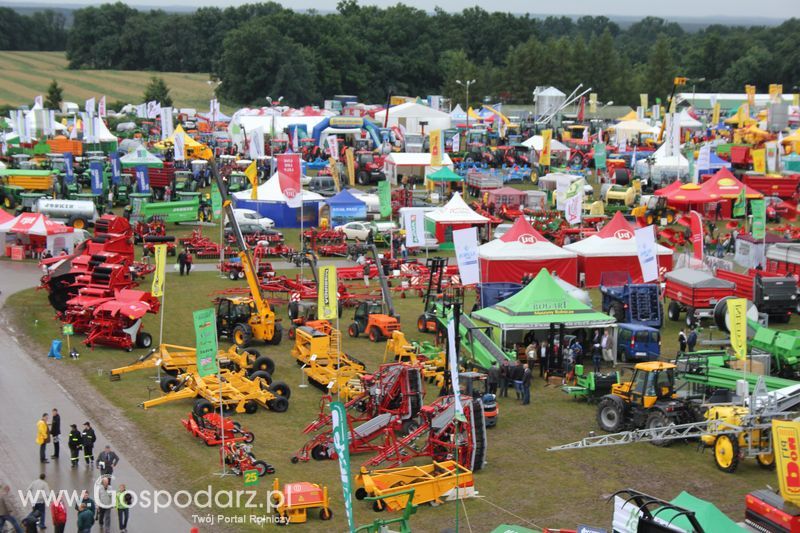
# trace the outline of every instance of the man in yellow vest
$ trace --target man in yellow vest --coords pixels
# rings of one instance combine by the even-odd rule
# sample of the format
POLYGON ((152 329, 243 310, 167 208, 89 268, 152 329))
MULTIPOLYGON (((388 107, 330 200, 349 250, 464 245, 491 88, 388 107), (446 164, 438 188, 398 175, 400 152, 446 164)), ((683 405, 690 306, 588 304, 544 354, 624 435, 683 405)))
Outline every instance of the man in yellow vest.
POLYGON ((36 442, 39 446, 40 463, 49 463, 46 457, 46 446, 50 439, 50 436, 48 422, 48 413, 43 413, 42 417, 37 423, 37 433, 36 442))

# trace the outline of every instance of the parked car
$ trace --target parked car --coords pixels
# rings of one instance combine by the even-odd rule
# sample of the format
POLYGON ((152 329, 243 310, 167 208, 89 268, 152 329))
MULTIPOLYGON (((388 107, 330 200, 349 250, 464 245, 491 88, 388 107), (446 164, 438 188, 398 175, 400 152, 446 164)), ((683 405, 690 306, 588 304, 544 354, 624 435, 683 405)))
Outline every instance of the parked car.
POLYGON ((339 225, 334 227, 335 230, 343 231, 345 234, 347 239, 353 240, 358 239, 362 241, 366 240, 371 227, 368 223, 363 222, 353 221, 354 222, 349 222, 343 225, 339 225))
POLYGON ((637 362, 658 360, 660 356, 661 340, 660 335, 660 331, 652 327, 635 324, 623 323, 618 323, 617 351, 618 359, 623 362, 635 361, 637 362))
POLYGON ((233 210, 236 220, 240 223, 244 222, 251 223, 256 223, 265 229, 274 228, 275 224, 271 218, 263 217, 256 211, 248 209, 235 209, 233 210))
POLYGON ((332 176, 315 176, 310 181, 306 187, 308 190, 324 196, 334 196, 337 192, 335 182, 332 176))
MULTIPOLYGON (((282 235, 280 231, 273 229, 265 229, 260 223, 253 221, 239 221, 238 225, 243 235, 254 235, 258 234, 263 236, 272 235, 282 235)), ((232 233, 232 227, 227 223, 224 230, 226 236, 232 233)))

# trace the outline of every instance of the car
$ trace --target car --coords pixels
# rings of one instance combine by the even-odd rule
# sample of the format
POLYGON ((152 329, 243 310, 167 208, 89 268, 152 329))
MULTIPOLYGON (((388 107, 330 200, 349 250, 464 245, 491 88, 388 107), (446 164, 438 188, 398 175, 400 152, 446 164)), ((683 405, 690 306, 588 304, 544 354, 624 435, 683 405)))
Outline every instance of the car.
POLYGON ((353 240, 357 239, 362 241, 366 240, 369 232, 372 228, 368 223, 362 222, 354 221, 341 225, 335 226, 334 229, 345 233, 347 239, 353 240))
POLYGON ((502 236, 510 230, 513 224, 504 223, 497 225, 493 233, 494 238, 497 239, 501 238, 502 236))
POLYGON ((314 192, 323 196, 334 196, 337 192, 336 185, 332 176, 317 175, 311 179, 306 187, 310 191, 314 192))
POLYGON ((659 359, 661 344, 660 331, 654 328, 637 324, 625 323, 618 324, 617 348, 617 355, 619 360, 623 362, 629 362, 654 361, 659 359))
POLYGON ((262 228, 267 229, 274 228, 275 224, 271 218, 263 217, 256 211, 248 209, 233 209, 234 215, 238 223, 246 222, 259 224, 262 228))
MULTIPOLYGON (((243 235, 252 235, 259 234, 264 236, 271 235, 281 235, 280 231, 273 229, 265 229, 260 223, 253 221, 236 221, 243 235)), ((232 233, 232 230, 230 224, 226 224, 224 231, 226 236, 232 233)))

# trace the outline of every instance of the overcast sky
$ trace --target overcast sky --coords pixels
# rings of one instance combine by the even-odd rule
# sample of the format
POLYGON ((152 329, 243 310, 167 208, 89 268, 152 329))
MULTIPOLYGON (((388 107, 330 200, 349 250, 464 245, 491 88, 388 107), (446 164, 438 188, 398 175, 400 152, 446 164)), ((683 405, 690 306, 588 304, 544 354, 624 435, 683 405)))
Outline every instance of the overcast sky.
MULTIPOLYGON (((800 0, 672 0, 668 2, 644 2, 640 0, 571 0, 563 2, 554 2, 550 0, 507 0, 500 2, 493 0, 466 1, 462 0, 402 0, 406 4, 429 10, 437 6, 449 11, 459 11, 466 7, 477 5, 489 11, 499 10, 517 13, 568 15, 594 15, 643 17, 648 15, 683 18, 724 16, 739 19, 748 17, 761 18, 784 18, 800 17, 800 0)), ((235 0, 123 0, 133 6, 188 6, 211 5, 226 6, 249 3, 235 0)), ((321 10, 334 10, 338 0, 293 0, 289 2, 284 0, 278 3, 297 9, 315 8, 321 10)), ((372 4, 382 6, 395 5, 399 0, 360 0, 361 4, 372 4)), ((29 0, 24 3, 28 5, 39 3, 56 4, 53 0, 29 0)), ((100 4, 113 0, 90 0, 79 4, 100 4)), ((74 4, 68 0, 64 4, 74 4)))

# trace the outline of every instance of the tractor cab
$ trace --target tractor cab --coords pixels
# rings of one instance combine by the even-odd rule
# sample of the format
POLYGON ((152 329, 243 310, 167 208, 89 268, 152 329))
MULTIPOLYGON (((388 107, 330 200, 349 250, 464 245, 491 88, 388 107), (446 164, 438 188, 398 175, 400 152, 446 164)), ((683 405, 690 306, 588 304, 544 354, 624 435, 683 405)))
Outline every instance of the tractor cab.
POLYGON ((228 177, 228 181, 227 188, 230 193, 237 192, 245 189, 247 181, 246 175, 242 172, 232 172, 228 177))
POLYGON ((348 329, 348 334, 352 337, 357 337, 363 333, 367 335, 371 341, 378 342, 391 337, 393 332, 400 330, 399 318, 388 314, 385 303, 379 300, 367 300, 359 303, 355 309, 353 321, 348 329))
POLYGON ((238 345, 240 342, 234 338, 234 331, 238 325, 248 323, 252 314, 254 311, 252 298, 221 298, 217 300, 216 316, 218 337, 227 337, 238 345))
POLYGON ((674 391, 674 373, 675 365, 654 361, 637 364, 634 368, 634 372, 631 380, 616 384, 612 388, 612 393, 645 408, 651 408, 660 400, 671 399, 675 396, 674 391))

